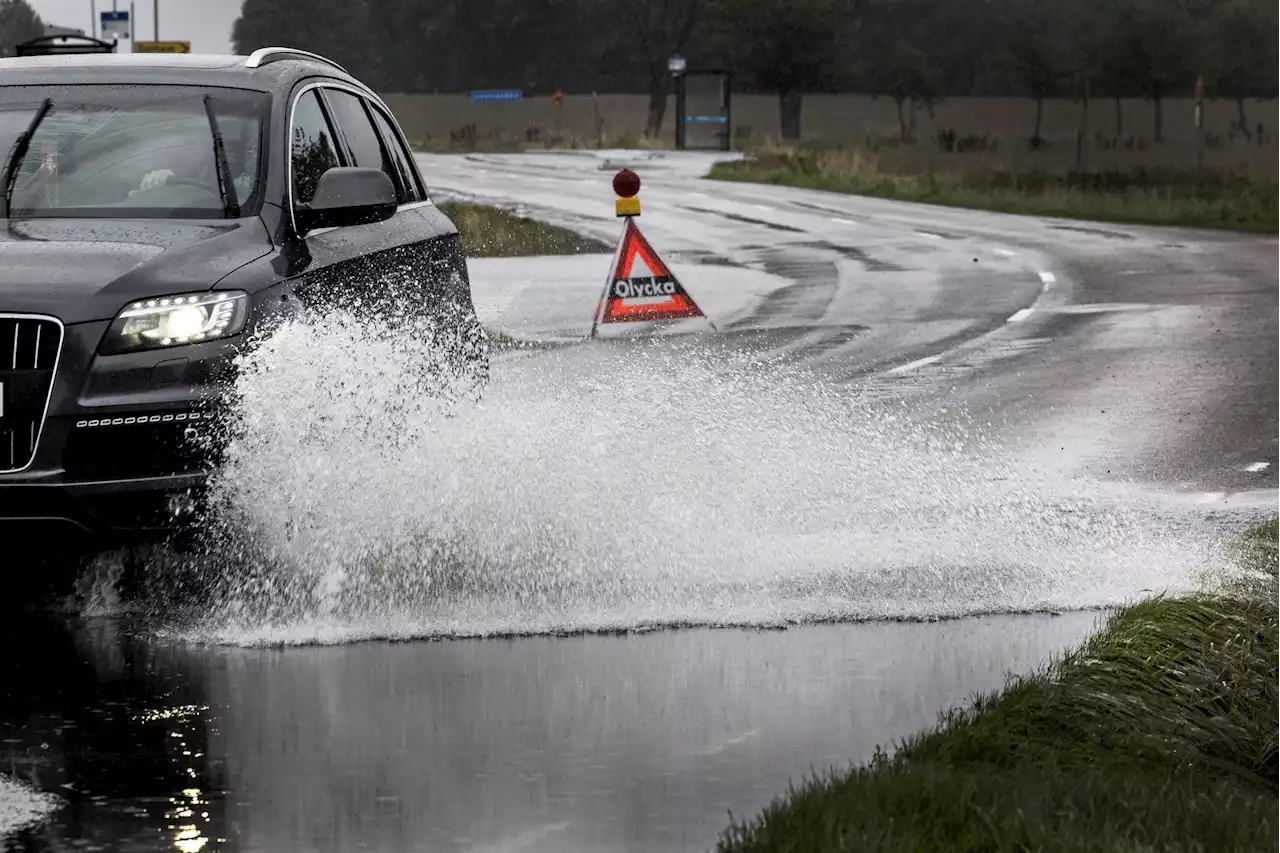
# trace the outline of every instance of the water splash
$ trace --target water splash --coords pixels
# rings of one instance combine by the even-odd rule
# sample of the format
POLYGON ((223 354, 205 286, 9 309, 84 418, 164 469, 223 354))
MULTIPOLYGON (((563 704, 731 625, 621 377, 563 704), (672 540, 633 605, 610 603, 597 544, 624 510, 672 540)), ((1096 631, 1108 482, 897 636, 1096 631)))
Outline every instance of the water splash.
POLYGON ((13 833, 40 823, 62 804, 57 797, 37 790, 23 781, 0 774, 0 843, 2 843, 13 833))
POLYGON ((1121 487, 1070 482, 1048 472, 1016 468, 982 429, 959 412, 943 423, 915 419, 904 405, 860 398, 855 386, 829 386, 797 370, 768 367, 688 341, 661 340, 580 347, 501 360, 482 398, 441 359, 437 335, 378 332, 350 319, 331 317, 320 323, 295 322, 282 329, 246 362, 237 389, 239 411, 206 526, 206 555, 182 558, 172 576, 198 580, 208 599, 197 617, 171 618, 162 631, 189 639, 245 644, 342 641, 363 638, 628 629, 684 624, 769 625, 825 619, 930 618, 976 613, 1102 607, 1151 591, 1184 589, 1217 544, 1201 535, 1169 533, 1121 487))

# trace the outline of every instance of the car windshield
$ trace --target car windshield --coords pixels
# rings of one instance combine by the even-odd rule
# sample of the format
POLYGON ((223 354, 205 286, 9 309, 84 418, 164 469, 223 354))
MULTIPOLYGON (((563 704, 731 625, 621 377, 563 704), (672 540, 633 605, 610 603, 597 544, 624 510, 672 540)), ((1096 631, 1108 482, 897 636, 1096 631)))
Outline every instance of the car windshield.
POLYGON ((259 197, 262 138, 269 98, 261 93, 229 89, 202 89, 174 86, 89 86, 0 86, 0 155, 12 180, 9 186, 9 217, 221 218, 255 212, 259 197), (221 139, 231 186, 219 180, 219 158, 213 130, 215 126, 221 139), (30 140, 24 152, 15 144, 30 131, 30 140))

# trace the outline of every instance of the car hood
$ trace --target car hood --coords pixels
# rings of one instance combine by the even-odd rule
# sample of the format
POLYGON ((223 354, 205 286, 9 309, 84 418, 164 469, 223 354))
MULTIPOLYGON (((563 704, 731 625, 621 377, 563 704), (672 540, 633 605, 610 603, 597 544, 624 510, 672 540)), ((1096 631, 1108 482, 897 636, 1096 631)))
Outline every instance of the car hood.
POLYGON ((0 220, 0 313, 35 313, 52 315, 67 323, 112 319, 126 303, 139 298, 211 289, 223 276, 271 251, 271 241, 261 220, 256 217, 226 223, 142 220, 48 219, 0 220))

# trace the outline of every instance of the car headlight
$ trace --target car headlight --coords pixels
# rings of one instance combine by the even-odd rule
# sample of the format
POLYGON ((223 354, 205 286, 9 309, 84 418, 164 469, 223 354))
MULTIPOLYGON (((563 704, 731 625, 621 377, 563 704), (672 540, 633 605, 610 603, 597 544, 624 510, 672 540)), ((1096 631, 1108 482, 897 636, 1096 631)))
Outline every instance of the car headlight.
POLYGON ((215 340, 236 335, 244 328, 248 313, 248 296, 245 292, 229 291, 181 295, 141 300, 131 303, 124 308, 110 326, 99 348, 103 355, 172 347, 215 340))

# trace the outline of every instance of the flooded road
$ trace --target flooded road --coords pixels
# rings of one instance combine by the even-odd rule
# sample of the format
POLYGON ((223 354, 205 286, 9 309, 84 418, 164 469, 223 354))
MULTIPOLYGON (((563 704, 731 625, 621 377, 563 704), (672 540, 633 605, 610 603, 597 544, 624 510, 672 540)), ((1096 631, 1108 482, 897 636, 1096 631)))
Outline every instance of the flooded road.
POLYGON ((935 722, 940 712, 1002 685, 1007 672, 1027 672, 1087 634, 1101 614, 1087 612, 1050 616, 998 616, 939 622, 812 626, 782 631, 694 630, 628 635, 356 644, 284 649, 211 648, 149 641, 118 619, 70 620, 35 615, 5 621, 0 643, 33 650, 0 662, 3 683, 26 685, 22 698, 11 694, 0 719, 0 766, 57 793, 62 805, 46 826, 15 835, 1 849, 30 853, 67 850, 156 851, 677 851, 709 849, 732 814, 747 817, 806 775, 855 763, 935 722))
MULTIPOLYGON (((169 586, 120 597, 121 564, 108 555, 89 571, 71 614, 0 610, 0 850, 9 851, 686 851, 710 849, 732 813, 744 819, 811 772, 857 763, 1084 638, 1103 610, 1153 593, 1186 591, 1212 570, 1224 537, 1277 505, 1275 240, 1137 228, 1073 229, 1060 223, 774 188, 695 182, 691 170, 645 171, 645 227, 720 331, 584 342, 607 256, 473 264, 478 311, 489 327, 536 343, 502 353, 480 403, 446 408, 421 390, 439 348, 329 317, 285 328, 240 373, 240 432, 215 480, 208 553, 148 561, 169 586)), ((420 158, 432 182, 461 196, 515 205, 601 237, 616 230, 605 172, 593 158, 420 158), (510 181, 504 169, 540 168, 533 190, 510 181)))

